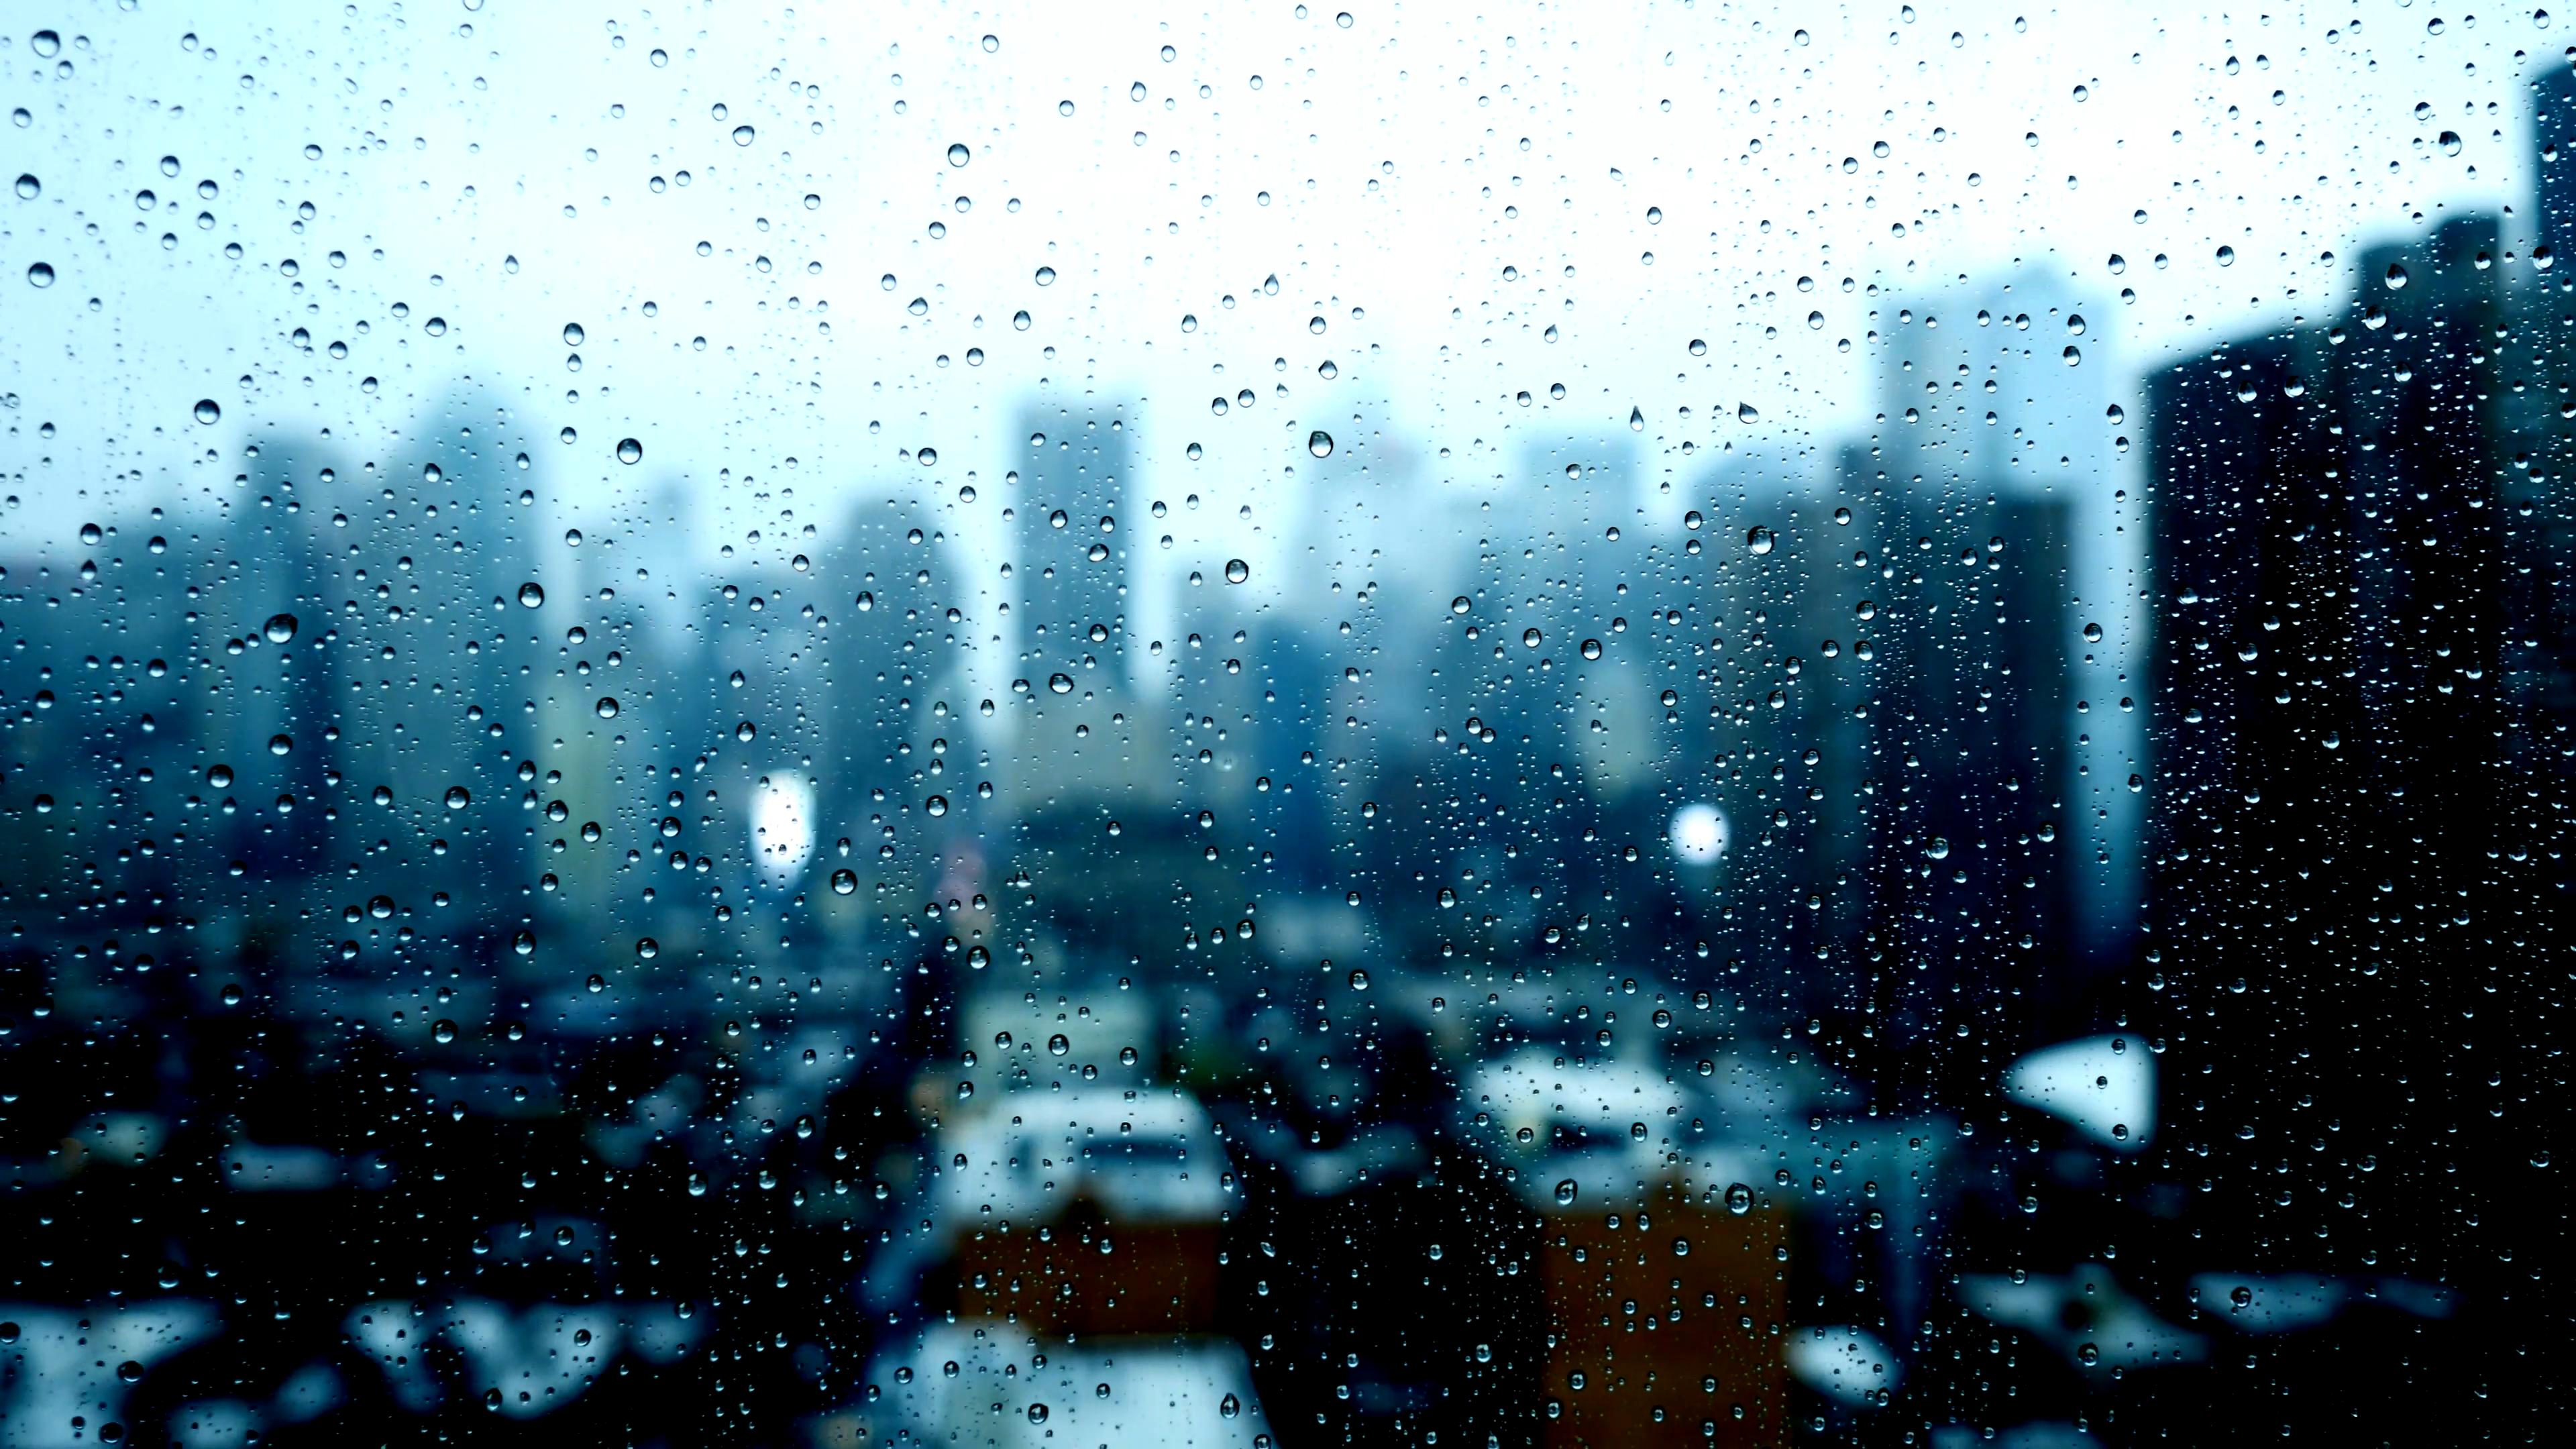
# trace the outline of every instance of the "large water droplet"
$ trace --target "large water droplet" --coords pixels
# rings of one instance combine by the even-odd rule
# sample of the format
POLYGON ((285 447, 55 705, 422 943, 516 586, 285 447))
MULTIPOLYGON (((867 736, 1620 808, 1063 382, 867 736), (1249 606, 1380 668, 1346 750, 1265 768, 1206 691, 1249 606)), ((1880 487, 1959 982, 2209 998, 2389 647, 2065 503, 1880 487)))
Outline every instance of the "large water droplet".
POLYGON ((962 143, 953 143, 947 150, 947 160, 952 167, 965 167, 971 159, 971 149, 962 143))
POLYGON ((737 146, 749 146, 756 138, 755 128, 748 124, 744 124, 736 127, 731 134, 734 142, 737 146))
POLYGON ((1572 1179, 1563 1179, 1554 1188, 1554 1199, 1560 1207, 1570 1207, 1575 1204, 1579 1193, 1578 1184, 1572 1179))
POLYGON ((2385 276, 2385 285, 2392 290, 2404 289, 2410 277, 2402 264, 2392 262, 2387 269, 2385 276))
POLYGON ((1228 1420, 1237 1418, 1241 1411, 1241 1405, 1237 1395, 1228 1392, 1221 1401, 1219 1407, 1221 1417, 1228 1420))
POLYGON ((1725 1202, 1728 1212, 1739 1217, 1748 1213, 1752 1206, 1752 1192, 1746 1184, 1738 1182, 1730 1185, 1725 1191, 1725 1202))
POLYGON ((1766 554, 1772 551, 1776 542, 1776 538, 1772 531, 1764 527, 1756 526, 1748 531, 1746 540, 1749 551, 1758 555, 1766 554))
POLYGON ((1579 652, 1587 661, 1600 659, 1604 650, 1600 640, 1587 638, 1581 643, 1579 652))
POLYGON ((934 818, 943 817, 949 811, 949 803, 942 795, 930 795, 925 802, 925 813, 934 818))
POLYGON ((618 715, 620 707, 615 697, 601 696, 594 706, 597 717, 605 720, 614 719, 618 715))
POLYGON ((200 425, 212 425, 221 420, 222 413, 220 405, 212 399, 201 399, 194 405, 193 416, 200 425))
POLYGON ((735 736, 739 742, 748 743, 756 738, 757 732, 756 726, 751 722, 746 720, 738 723, 735 732, 735 736))
POLYGON ((1628 422, 1632 431, 1642 432, 1645 424, 1641 408, 1633 406, 1628 422))
POLYGON ((629 437, 623 439, 617 444, 615 452, 618 459, 622 464, 631 465, 638 463, 644 454, 639 440, 629 437))
POLYGON ((433 1039, 440 1044, 447 1044, 456 1040, 457 1028, 453 1021, 442 1019, 434 1023, 432 1030, 433 1039))
POLYGON ((1225 565, 1224 576, 1229 584, 1242 584, 1248 579, 1249 573, 1248 565, 1243 559, 1230 559, 1225 565))
POLYGON ((30 200, 37 199, 41 194, 41 184, 38 178, 32 174, 20 174, 15 183, 16 193, 21 199, 30 200))
POLYGON ((1334 441, 1330 434, 1321 430, 1311 432, 1307 444, 1308 450, 1312 456, 1320 459, 1329 457, 1334 450, 1334 441))
POLYGON ((1027 1419, 1033 1424, 1044 1424, 1048 1419, 1050 1410, 1047 1405, 1041 1402, 1029 1405, 1027 1412, 1027 1419))
POLYGON ((579 323, 567 323, 563 330, 562 338, 565 345, 569 347, 578 347, 584 344, 586 337, 585 329, 579 323))
POLYGON ((639 959, 651 960, 659 955, 659 945, 654 939, 648 936, 637 939, 635 953, 639 959))
POLYGON ((1074 686, 1074 682, 1069 675, 1060 672, 1051 675, 1047 685, 1052 692, 1060 695, 1070 693, 1074 686))
POLYGON ((545 595, 541 585, 533 581, 528 581, 521 586, 517 594, 518 602, 524 607, 532 609, 540 607, 544 603, 545 595))
POLYGON ((835 871, 830 878, 831 889, 837 894, 846 895, 854 893, 857 888, 858 880, 854 871, 844 868, 835 871))
POLYGON ((1052 1034, 1048 1041, 1047 1048, 1050 1054, 1061 1057, 1067 1054, 1070 1049, 1069 1039, 1062 1033, 1052 1034))
POLYGON ((1536 649, 1543 642, 1543 634, 1537 627, 1531 627, 1526 630, 1522 638, 1525 647, 1536 649))
POLYGON ((1758 421, 1760 416, 1757 409, 1749 403, 1740 403, 1736 414, 1740 422, 1749 425, 1758 421))
MULTIPOLYGON (((49 288, 55 280, 55 270, 51 265, 40 261, 32 264, 27 268, 26 277, 31 286, 40 289, 49 288)), ((201 406, 209 406, 212 404, 201 404, 201 406)))
POLYGON ((1453 614, 1463 615, 1469 611, 1472 606, 1470 598, 1464 595, 1454 597, 1450 604, 1453 614))
POLYGON ((460 785, 453 785, 445 792, 444 803, 449 810, 461 810, 471 803, 471 795, 467 787, 460 785))
POLYGON ((227 764, 218 763, 208 769, 207 780, 210 787, 218 790, 230 788, 236 778, 233 769, 227 764))

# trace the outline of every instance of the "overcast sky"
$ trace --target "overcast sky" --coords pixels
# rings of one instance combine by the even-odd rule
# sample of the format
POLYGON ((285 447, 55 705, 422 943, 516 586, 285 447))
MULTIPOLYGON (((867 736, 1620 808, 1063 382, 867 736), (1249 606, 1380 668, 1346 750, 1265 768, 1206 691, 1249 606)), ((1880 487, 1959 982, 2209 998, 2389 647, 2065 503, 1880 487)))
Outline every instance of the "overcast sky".
MULTIPOLYGON (((2530 182, 2526 76, 2564 42, 2523 10, 2439 22, 2427 3, 2252 9, 1569 6, 1260 5, 1219 17, 1147 7, 600 5, 487 0, 260 8, 136 1, 17 10, 0 62, 20 123, 0 129, 5 171, 34 178, 0 201, 0 363, 8 374, 6 551, 66 550, 81 519, 220 494, 256 430, 330 426, 358 456, 399 456, 388 436, 471 373, 521 411, 550 508, 613 527, 624 500, 724 469, 801 483, 804 501, 904 477, 943 500, 1017 461, 1017 414, 1039 380, 1135 402, 1141 492, 1207 495, 1203 519, 1278 518, 1317 427, 1366 454, 1372 429, 1397 431, 1432 481, 1479 486, 1534 444, 1625 429, 1635 409, 1649 466, 1702 476, 1677 448, 1784 447, 1867 429, 1878 401, 1870 287, 1916 296, 1944 278, 2043 275, 2092 321, 2088 358, 2116 398, 2144 367, 2348 298, 2353 252, 2457 210, 2521 204, 2530 182), (1209 400, 1251 388, 1257 405, 1214 416, 1209 400)), ((697 489, 709 545, 759 522, 732 493, 697 489)))

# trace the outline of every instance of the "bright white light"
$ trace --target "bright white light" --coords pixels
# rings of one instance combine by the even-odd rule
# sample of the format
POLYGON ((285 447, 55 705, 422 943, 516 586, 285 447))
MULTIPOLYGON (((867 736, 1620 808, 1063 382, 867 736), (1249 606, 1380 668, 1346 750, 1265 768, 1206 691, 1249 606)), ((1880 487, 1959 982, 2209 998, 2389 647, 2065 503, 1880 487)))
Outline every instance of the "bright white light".
POLYGON ((2098 1143, 2125 1152, 2145 1147, 2155 1128, 2155 1067, 2140 1038, 2124 1036, 2101 1036, 2056 1044, 2023 1056, 2008 1069, 2002 1081, 2007 1095, 2015 1102, 2042 1110, 2071 1124, 2098 1143))
POLYGON ((1675 856, 1685 864, 1700 865, 1712 864, 1726 850, 1729 840, 1729 828, 1725 818, 1713 805, 1694 802, 1675 811, 1669 829, 1669 841, 1675 856))
POLYGON ((765 888, 784 889, 798 878, 815 848, 814 790, 810 782, 798 775, 774 775, 755 795, 751 814, 750 845, 757 882, 765 888))

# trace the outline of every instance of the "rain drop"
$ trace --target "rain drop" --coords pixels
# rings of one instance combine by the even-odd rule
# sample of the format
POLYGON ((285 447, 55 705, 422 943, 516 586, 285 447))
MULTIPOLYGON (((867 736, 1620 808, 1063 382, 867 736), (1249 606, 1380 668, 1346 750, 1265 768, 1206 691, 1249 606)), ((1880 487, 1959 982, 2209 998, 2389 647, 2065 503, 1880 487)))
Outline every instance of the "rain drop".
POLYGON ((1328 458, 1334 450, 1334 441, 1330 434, 1321 430, 1311 431, 1307 444, 1308 452, 1317 459, 1328 458))
POLYGON ((522 584, 517 594, 518 602, 524 607, 532 609, 540 607, 544 603, 545 595, 540 584, 531 581, 522 584))
POLYGON ((1748 550, 1757 555, 1769 554, 1776 545, 1776 537, 1772 531, 1764 527, 1756 526, 1748 531, 1746 538, 1748 550))
POLYGON ((758 731, 752 722, 746 720, 738 723, 735 732, 735 737, 739 742, 748 743, 755 739, 758 731))
POLYGON ((462 785, 454 785, 445 792, 444 799, 446 807, 451 810, 461 810, 471 803, 470 791, 462 785))
MULTIPOLYGON (((43 262, 35 262, 28 267, 26 277, 30 285, 38 289, 49 288, 55 280, 55 270, 51 265, 43 262)), ((213 407, 212 402, 202 402, 200 406, 200 416, 203 417, 204 410, 213 407)))
POLYGON ((835 871, 830 878, 831 889, 837 894, 846 896, 855 892, 858 882, 855 872, 846 868, 835 871))
POLYGON ((734 142, 737 146, 750 146, 756 137, 755 129, 750 124, 744 124, 736 127, 731 134, 734 142))
POLYGON ((619 702, 613 697, 602 695, 595 704, 595 713, 600 719, 607 720, 616 718, 619 712, 619 702))
POLYGON ((1224 567, 1224 576, 1229 584, 1242 584, 1248 579, 1249 573, 1248 565, 1243 559, 1230 559, 1224 567))
POLYGON ((630 437, 621 440, 616 447, 616 455, 621 464, 632 465, 638 463, 644 454, 639 440, 630 437))
POLYGON ((1571 1178, 1559 1181, 1554 1190, 1554 1199, 1560 1207, 1572 1207, 1578 1198, 1578 1184, 1571 1178))
POLYGON ((193 416, 200 425, 212 425, 220 420, 222 415, 220 405, 211 399, 201 399, 194 405, 193 416))
POLYGON ((1729 1213, 1738 1216, 1746 1215, 1752 1207, 1752 1192, 1746 1184, 1738 1182, 1730 1185, 1725 1191, 1725 1203, 1729 1213))
POLYGON ((971 150, 964 143, 953 143, 947 150, 947 160, 952 167, 965 167, 971 159, 971 150))

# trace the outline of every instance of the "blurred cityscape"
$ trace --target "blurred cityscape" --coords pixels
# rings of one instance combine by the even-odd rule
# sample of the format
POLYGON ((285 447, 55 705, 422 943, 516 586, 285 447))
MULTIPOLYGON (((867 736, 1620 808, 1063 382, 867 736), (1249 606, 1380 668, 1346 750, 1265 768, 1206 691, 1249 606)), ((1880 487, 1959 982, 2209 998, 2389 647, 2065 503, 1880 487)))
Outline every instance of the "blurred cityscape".
POLYGON ((1513 457, 1491 485, 1455 488, 1391 420, 1314 443, 1261 567, 1147 577, 1162 519, 1200 506, 1135 486, 1134 406, 1071 389, 1025 400, 1022 449, 984 495, 888 477, 847 510, 801 504, 787 474, 702 481, 766 515, 714 568, 684 488, 581 539, 544 522, 538 426, 498 391, 463 382, 389 453, 283 432, 202 462, 217 513, 115 515, 1 562, 0 1140, 13 1259, 0 1321, 0 1443, 338 1441, 514 1431, 577 1442, 1511 1444, 2060 1444, 2534 1435, 2562 1213, 2541 1123, 2562 1103, 2564 819, 2576 707, 2566 563, 2576 288, 2550 262, 2576 235, 2564 74, 2540 85, 2537 217, 2440 217, 2360 258, 2361 295, 2111 391, 2087 322, 2037 265, 1876 301, 1877 425, 1827 447, 1698 457, 1671 483, 1617 429, 1513 457))

